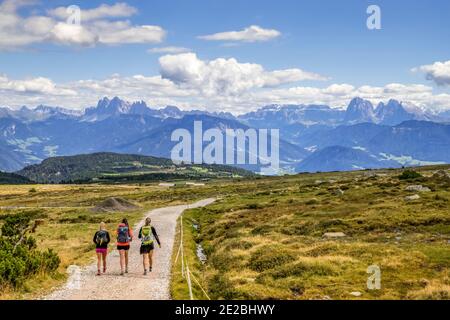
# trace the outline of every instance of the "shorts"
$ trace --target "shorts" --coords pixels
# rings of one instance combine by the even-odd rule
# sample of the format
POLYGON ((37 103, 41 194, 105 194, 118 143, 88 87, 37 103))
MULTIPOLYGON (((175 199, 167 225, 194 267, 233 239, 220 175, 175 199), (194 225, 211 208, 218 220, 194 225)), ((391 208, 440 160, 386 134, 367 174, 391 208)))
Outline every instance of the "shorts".
POLYGON ((130 245, 117 245, 117 250, 123 250, 128 251, 130 249, 130 245))
POLYGON ((154 245, 153 243, 149 245, 141 245, 140 250, 140 254, 147 254, 151 252, 153 249, 154 251, 154 245))
POLYGON ((96 248, 96 253, 107 254, 107 248, 96 248))

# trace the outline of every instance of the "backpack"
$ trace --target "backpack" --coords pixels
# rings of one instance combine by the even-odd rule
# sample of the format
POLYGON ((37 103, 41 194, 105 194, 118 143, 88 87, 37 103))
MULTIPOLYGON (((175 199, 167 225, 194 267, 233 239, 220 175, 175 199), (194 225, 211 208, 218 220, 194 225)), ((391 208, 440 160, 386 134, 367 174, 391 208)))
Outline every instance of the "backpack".
POLYGON ((118 231, 117 242, 122 243, 128 243, 129 241, 129 230, 128 226, 119 226, 118 231))
POLYGON ((97 232, 95 240, 95 243, 100 246, 108 243, 108 235, 106 231, 102 230, 97 232))
POLYGON ((152 244, 154 240, 153 235, 151 228, 151 226, 143 226, 141 230, 141 241, 142 245, 150 245, 152 244))

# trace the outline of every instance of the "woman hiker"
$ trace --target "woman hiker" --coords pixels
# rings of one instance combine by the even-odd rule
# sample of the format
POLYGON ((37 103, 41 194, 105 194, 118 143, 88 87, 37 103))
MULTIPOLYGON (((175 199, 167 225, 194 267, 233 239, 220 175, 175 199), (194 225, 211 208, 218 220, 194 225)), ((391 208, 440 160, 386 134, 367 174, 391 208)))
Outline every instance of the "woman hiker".
POLYGON ((103 263, 103 273, 107 272, 106 271, 106 262, 108 247, 108 245, 110 241, 110 236, 108 231, 106 231, 106 226, 104 222, 101 222, 100 225, 99 231, 96 232, 93 238, 93 242, 94 242, 96 246, 97 262, 98 271, 97 274, 99 276, 101 275, 101 271, 102 261, 103 263))
POLYGON ((118 227, 117 232, 117 250, 119 251, 121 272, 120 275, 124 275, 124 273, 128 273, 128 254, 130 247, 130 243, 133 239, 133 235, 132 230, 129 226, 128 222, 126 218, 124 218, 118 227))
POLYGON ((152 270, 152 259, 154 247, 154 240, 156 240, 161 249, 161 244, 158 236, 155 229, 151 224, 151 218, 147 216, 144 226, 140 229, 138 238, 142 240, 141 241, 140 253, 143 257, 144 275, 147 275, 147 265, 150 273, 152 270))

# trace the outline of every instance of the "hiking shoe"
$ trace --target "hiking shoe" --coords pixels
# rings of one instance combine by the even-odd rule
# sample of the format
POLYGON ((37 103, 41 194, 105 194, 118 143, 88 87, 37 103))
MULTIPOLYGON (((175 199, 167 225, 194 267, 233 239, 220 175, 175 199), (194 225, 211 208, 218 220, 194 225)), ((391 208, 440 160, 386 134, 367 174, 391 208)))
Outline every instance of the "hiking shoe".
POLYGON ((150 267, 149 270, 149 272, 152 272, 152 267, 150 267))
POLYGON ((128 273, 128 269, 127 270, 126 268, 125 273, 128 273))
POLYGON ((106 273, 106 268, 103 268, 103 273, 106 273))
POLYGON ((98 270, 97 275, 98 276, 102 275, 101 274, 100 270, 98 270))
POLYGON ((144 270, 144 276, 147 275, 147 270, 144 270))
POLYGON ((120 275, 123 276, 124 276, 124 272, 121 272, 120 275))

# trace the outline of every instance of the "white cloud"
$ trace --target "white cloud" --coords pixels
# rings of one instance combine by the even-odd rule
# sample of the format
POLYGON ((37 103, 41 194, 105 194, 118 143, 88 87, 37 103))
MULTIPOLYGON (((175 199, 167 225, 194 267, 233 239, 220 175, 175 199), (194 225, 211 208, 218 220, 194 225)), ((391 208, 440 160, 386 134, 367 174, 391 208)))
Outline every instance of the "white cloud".
POLYGON ((72 44, 84 46, 92 46, 96 44, 99 40, 98 36, 88 30, 81 25, 68 24, 66 23, 60 22, 55 25, 55 27, 51 30, 52 38, 55 42, 62 44, 70 45, 72 44))
MULTIPOLYGON (((137 9, 125 3, 118 3, 113 5, 109 5, 103 4, 96 8, 90 9, 81 9, 81 19, 82 23, 88 21, 109 18, 128 17, 132 16, 137 13, 137 9)), ((49 15, 58 19, 63 20, 67 19, 71 13, 67 11, 67 7, 57 7, 59 8, 52 9, 48 11, 49 15)))
POLYGON ((76 95, 75 91, 71 89, 58 86, 49 79, 42 77, 33 78, 22 80, 13 80, 9 79, 6 75, 0 75, 0 91, 4 94, 8 95, 8 93, 19 94, 42 94, 60 96, 65 96, 76 95))
POLYGON ((110 44, 141 43, 158 43, 162 41, 166 34, 165 30, 158 26, 147 25, 135 26, 131 25, 129 21, 118 21, 112 22, 103 20, 94 22, 88 29, 99 36, 99 42, 105 44, 110 44))
POLYGON ((51 79, 40 77, 25 79, 11 79, 4 75, 0 75, 0 94, 2 98, 2 105, 17 107, 24 105, 34 106, 40 104, 55 105, 79 109, 94 105, 99 98, 106 96, 118 96, 129 101, 144 100, 154 107, 162 107, 168 105, 176 105, 183 109, 205 109, 211 111, 227 111, 237 114, 247 112, 269 104, 326 104, 332 107, 345 108, 353 97, 359 97, 369 100, 374 104, 391 99, 396 99, 410 106, 414 106, 431 111, 450 110, 450 94, 436 94, 431 86, 419 84, 410 84, 390 83, 383 86, 374 86, 366 85, 357 87, 347 83, 335 83, 323 87, 301 86, 296 83, 302 80, 325 80, 325 77, 298 69, 292 69, 268 71, 262 65, 251 63, 242 63, 232 58, 226 59, 220 58, 208 61, 199 59, 193 52, 173 55, 166 55, 159 58, 160 66, 160 75, 151 76, 139 74, 131 76, 123 76, 115 74, 103 79, 85 79, 64 83, 55 83, 51 79))
POLYGON ((249 63, 241 63, 233 58, 228 59, 220 58, 209 61, 200 60, 195 53, 184 53, 176 55, 166 55, 159 58, 162 77, 171 81, 183 87, 197 90, 206 96, 223 95, 237 95, 249 90, 259 88, 275 87, 284 84, 305 80, 326 80, 326 78, 317 74, 297 69, 266 71, 261 65, 249 63))
POLYGON ((267 41, 271 40, 280 36, 281 34, 280 32, 274 29, 266 29, 259 27, 261 26, 253 25, 240 31, 234 31, 222 32, 209 35, 199 36, 198 38, 203 40, 214 41, 239 41, 248 42, 267 41))
POLYGON ((174 54, 190 52, 193 50, 188 49, 190 48, 171 46, 167 46, 169 47, 160 47, 152 48, 147 50, 148 53, 155 53, 170 54, 174 54))
POLYGON ((434 81, 438 85, 450 85, 450 60, 443 62, 436 62, 430 65, 425 65, 412 69, 413 72, 421 72, 425 73, 427 79, 434 81))
POLYGON ((88 46, 93 46, 97 44, 115 45, 135 43, 160 43, 164 39, 166 32, 162 27, 151 25, 133 25, 130 21, 117 19, 132 16, 138 11, 124 2, 113 5, 101 5, 95 8, 81 11, 81 25, 68 23, 67 19, 69 14, 66 7, 60 7, 49 11, 47 16, 32 15, 24 18, 17 12, 20 7, 26 5, 31 5, 35 2, 26 0, 18 1, 6 0, 0 4, 0 50, 13 50, 40 43, 51 43, 67 45, 88 46))

